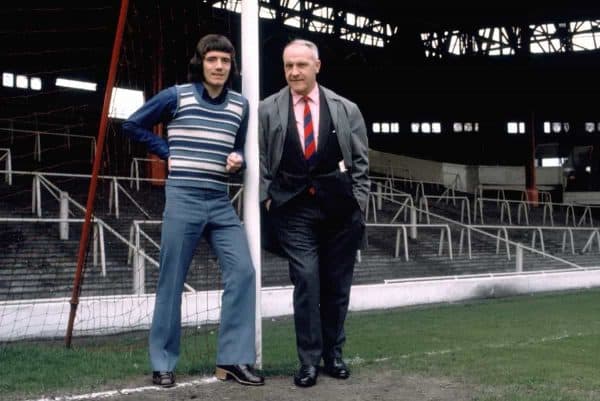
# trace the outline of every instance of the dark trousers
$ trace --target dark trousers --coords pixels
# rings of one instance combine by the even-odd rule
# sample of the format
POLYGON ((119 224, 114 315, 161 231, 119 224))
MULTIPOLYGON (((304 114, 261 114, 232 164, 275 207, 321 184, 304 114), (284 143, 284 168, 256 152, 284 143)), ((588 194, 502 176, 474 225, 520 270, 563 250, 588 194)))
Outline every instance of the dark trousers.
MULTIPOLYGON (((288 259, 291 280, 294 285, 293 304, 298 355, 301 365, 319 365, 321 358, 327 360, 342 356, 342 347, 345 341, 344 324, 348 308, 354 266, 356 254, 364 228, 361 212, 358 206, 349 208, 350 212, 340 216, 325 212, 316 199, 308 194, 302 194, 269 213, 275 225, 281 247, 288 259)), ((356 202, 352 199, 343 202, 356 202)))

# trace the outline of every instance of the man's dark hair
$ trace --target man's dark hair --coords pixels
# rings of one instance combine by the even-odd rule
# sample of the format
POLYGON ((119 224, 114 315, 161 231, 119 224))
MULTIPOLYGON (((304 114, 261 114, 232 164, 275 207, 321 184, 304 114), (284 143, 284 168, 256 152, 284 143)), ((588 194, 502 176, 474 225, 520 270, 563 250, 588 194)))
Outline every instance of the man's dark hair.
POLYGON ((235 57, 235 49, 229 39, 223 35, 215 34, 208 34, 200 39, 195 48, 194 54, 190 60, 188 67, 188 82, 203 82, 204 80, 203 61, 206 54, 211 51, 219 51, 229 53, 231 57, 231 70, 228 78, 224 85, 227 87, 231 87, 232 80, 237 74, 237 67, 235 57))

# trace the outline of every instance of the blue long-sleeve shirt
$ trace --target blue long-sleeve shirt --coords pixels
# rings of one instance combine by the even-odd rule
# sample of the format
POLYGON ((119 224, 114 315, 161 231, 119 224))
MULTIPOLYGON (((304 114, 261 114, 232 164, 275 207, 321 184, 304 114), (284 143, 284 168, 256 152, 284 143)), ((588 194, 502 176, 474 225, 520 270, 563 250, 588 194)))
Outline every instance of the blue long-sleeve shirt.
POLYGON ((248 119, 248 101, 238 93, 225 89, 217 98, 211 98, 200 82, 170 87, 160 92, 149 100, 126 121, 122 125, 123 133, 138 142, 145 144, 149 152, 157 154, 161 159, 171 159, 171 169, 169 173, 170 184, 206 187, 216 189, 224 189, 228 175, 225 171, 226 160, 228 153, 235 152, 242 156, 246 138, 248 119), (167 140, 153 133, 151 128, 158 123, 166 123, 168 136, 167 140))

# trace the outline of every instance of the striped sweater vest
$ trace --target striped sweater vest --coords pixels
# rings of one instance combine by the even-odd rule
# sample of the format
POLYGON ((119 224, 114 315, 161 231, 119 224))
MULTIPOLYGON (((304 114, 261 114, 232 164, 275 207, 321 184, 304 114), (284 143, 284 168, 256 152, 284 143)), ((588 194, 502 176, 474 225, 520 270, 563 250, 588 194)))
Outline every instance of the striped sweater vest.
POLYGON ((187 186, 227 191, 228 174, 225 169, 227 156, 233 151, 236 138, 243 116, 245 99, 239 93, 229 90, 224 102, 220 104, 213 104, 206 102, 194 88, 192 84, 176 85, 178 100, 177 112, 167 126, 168 140, 171 166, 168 178, 168 185, 175 186, 187 186))

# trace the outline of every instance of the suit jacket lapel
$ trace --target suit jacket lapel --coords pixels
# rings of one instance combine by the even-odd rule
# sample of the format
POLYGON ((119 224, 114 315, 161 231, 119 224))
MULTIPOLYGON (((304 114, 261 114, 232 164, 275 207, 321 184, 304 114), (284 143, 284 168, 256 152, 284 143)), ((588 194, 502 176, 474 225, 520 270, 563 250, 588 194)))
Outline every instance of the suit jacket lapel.
POLYGON ((324 87, 320 87, 329 108, 332 124, 337 136, 339 145, 345 162, 347 166, 352 166, 352 161, 350 143, 350 138, 351 132, 349 126, 350 123, 346 117, 346 114, 343 109, 343 106, 339 98, 336 94, 324 87))
POLYGON ((286 86, 279 91, 272 107, 267 113, 279 114, 279 126, 272 126, 269 130, 268 135, 272 144, 269 155, 273 177, 279 169, 284 146, 285 136, 287 132, 288 118, 289 87, 286 86))
POLYGON ((277 107, 280 119, 279 118, 282 128, 281 133, 286 136, 287 131, 289 115, 290 94, 290 90, 287 86, 280 91, 280 95, 277 101, 277 107))
POLYGON ((331 120, 333 124, 333 128, 337 131, 338 131, 338 137, 339 135, 339 124, 338 117, 339 119, 338 104, 340 102, 334 101, 327 96, 327 92, 323 90, 322 89, 323 96, 329 109, 331 120))
POLYGON ((320 112, 319 123, 319 133, 317 147, 317 152, 322 152, 327 143, 328 137, 330 133, 331 119, 330 121, 331 115, 330 107, 322 90, 319 90, 319 94, 320 98, 319 103, 320 112))

